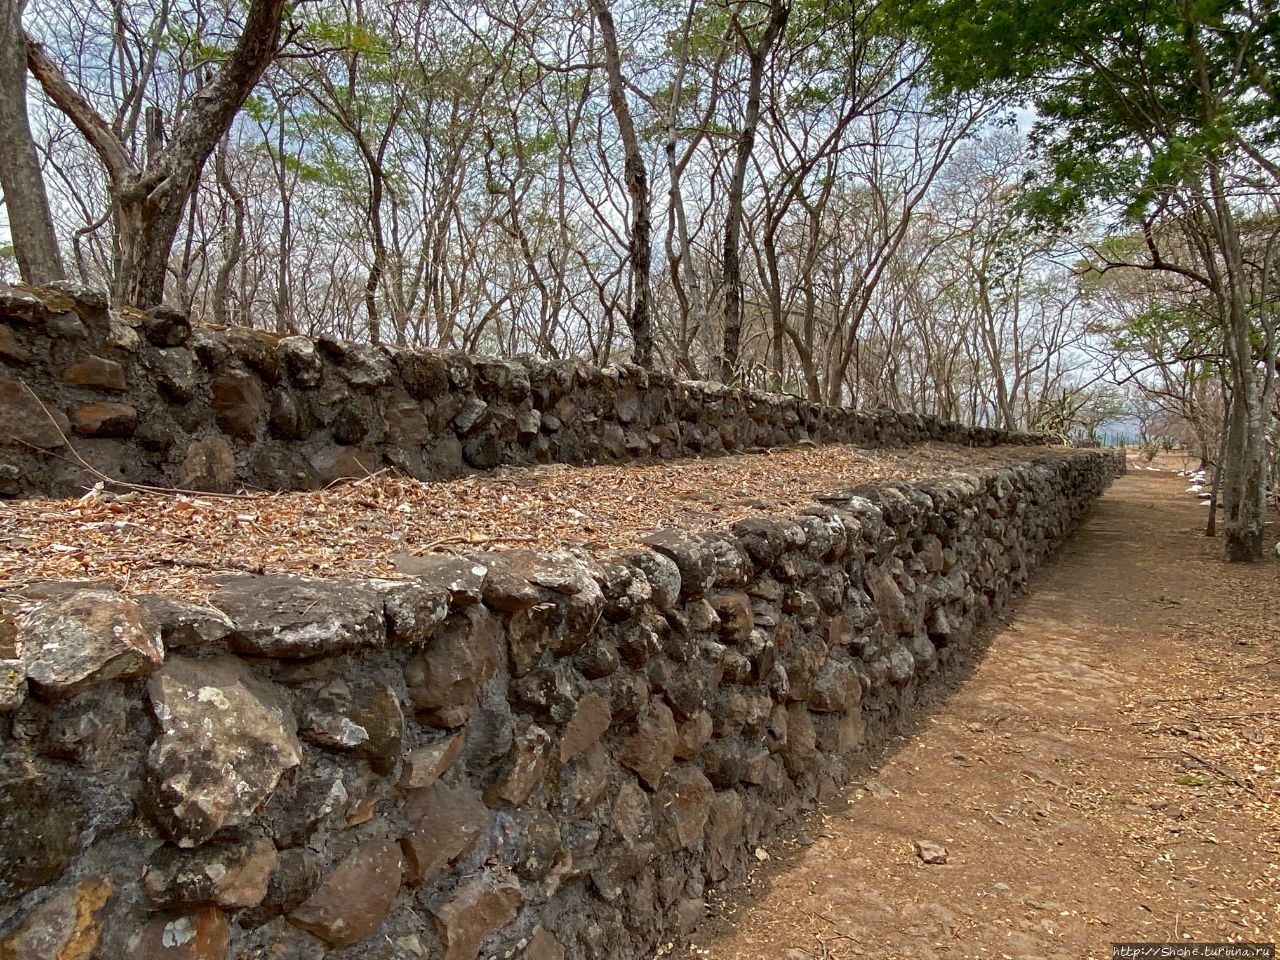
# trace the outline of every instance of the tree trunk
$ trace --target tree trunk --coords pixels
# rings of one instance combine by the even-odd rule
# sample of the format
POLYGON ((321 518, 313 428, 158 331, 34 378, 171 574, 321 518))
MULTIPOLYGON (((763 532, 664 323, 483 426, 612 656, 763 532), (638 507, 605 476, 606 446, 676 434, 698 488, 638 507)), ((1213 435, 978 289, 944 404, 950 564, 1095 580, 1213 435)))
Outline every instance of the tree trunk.
POLYGON ((21 278, 29 284, 41 284, 65 278, 37 153, 31 132, 27 109, 25 40, 21 25, 21 14, 26 0, 0 0, 0 189, 3 193, 15 253, 21 278))
POLYGON ((607 0, 590 0, 590 5, 599 25, 604 49, 609 101, 618 128, 624 151, 624 179, 632 206, 629 230, 628 261, 634 289, 633 302, 627 320, 633 339, 632 361, 645 368, 653 368, 652 300, 650 278, 652 254, 652 230, 647 169, 626 98, 615 26, 607 0))
POLYGON ((773 0, 770 5, 769 21, 756 44, 748 50, 749 74, 747 99, 743 125, 737 140, 735 164, 729 186, 722 261, 722 278, 725 290, 724 325, 719 371, 720 381, 728 383, 735 378, 740 363, 741 331, 743 316, 743 284, 740 256, 741 233, 744 214, 744 193, 747 168, 753 151, 756 132, 759 123, 764 70, 774 46, 784 32, 790 13, 790 3, 773 0))

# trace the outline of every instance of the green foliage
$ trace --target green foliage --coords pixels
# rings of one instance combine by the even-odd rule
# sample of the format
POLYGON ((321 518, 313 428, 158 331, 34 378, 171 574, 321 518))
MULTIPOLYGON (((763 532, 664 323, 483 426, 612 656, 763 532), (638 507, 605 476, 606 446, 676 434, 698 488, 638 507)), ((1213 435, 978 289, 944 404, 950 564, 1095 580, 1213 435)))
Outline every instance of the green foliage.
POLYGON ((1280 111, 1271 82, 1279 66, 1277 5, 1263 3, 1261 15, 1251 18, 1243 0, 1186 0, 1162 4, 1135 4, 1118 0, 919 0, 889 0, 893 19, 930 49, 933 78, 940 92, 977 88, 1013 94, 1035 105, 1040 118, 1034 130, 1035 145, 1050 162, 1051 179, 1037 184, 1027 207, 1042 219, 1065 219, 1079 214, 1091 199, 1121 206, 1131 220, 1140 217, 1171 192, 1201 179, 1208 164, 1216 163, 1241 143, 1272 144, 1280 133, 1280 111))

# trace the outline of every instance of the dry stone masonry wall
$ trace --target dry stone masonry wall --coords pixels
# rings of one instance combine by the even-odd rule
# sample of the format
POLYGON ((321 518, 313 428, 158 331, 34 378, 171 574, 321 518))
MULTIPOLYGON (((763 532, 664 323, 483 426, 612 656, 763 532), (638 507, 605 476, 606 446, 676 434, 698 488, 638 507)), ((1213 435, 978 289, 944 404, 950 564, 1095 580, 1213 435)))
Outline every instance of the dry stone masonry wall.
POLYGON ((1038 435, 1013 434, 890 411, 869 413, 815 404, 795 398, 682 381, 625 364, 601 369, 576 360, 549 362, 474 358, 455 352, 405 350, 235 328, 193 327, 173 309, 109 310, 104 295, 66 284, 34 290, 0 287, 0 496, 79 495, 93 480, 66 449, 67 441, 97 470, 124 481, 218 491, 242 488, 309 490, 392 466, 420 479, 442 479, 503 464, 622 462, 638 459, 720 455, 811 441, 890 446, 930 439, 967 444, 1044 443, 1038 435))
MULTIPOLYGON (((745 519, 719 534, 661 533, 622 553, 516 553, 421 557, 396 581, 340 582, 245 575, 218 580, 200 604, 92 585, 37 584, 0 599, 0 951, 3 960, 269 960, 645 958, 700 920, 711 888, 740 880, 757 847, 846 780, 934 676, 948 666, 1086 512, 1124 462, 1095 451, 1064 452, 1053 458, 934 481, 832 491, 794 517, 745 519)), ((190 392, 210 388, 221 425, 172 426, 178 453, 158 457, 166 478, 190 458, 186 445, 225 441, 235 459, 258 456, 284 397, 314 434, 325 395, 340 409, 362 402, 360 423, 387 422, 350 376, 360 369, 379 380, 404 358, 394 353, 306 353, 267 339, 270 357, 311 356, 270 374, 218 361, 207 371, 199 347, 168 346, 190 392), (218 376, 232 370, 261 417, 239 422, 218 376), (311 388, 297 383, 298 370, 317 371, 311 388)), ((533 397, 583 368, 469 364, 449 394, 493 410, 539 413, 525 455, 552 449, 572 421, 533 397)), ((159 385, 168 374, 142 372, 155 351, 138 345, 110 354, 59 352, 101 382, 116 376, 87 358, 119 364, 124 383, 159 385)), ((786 433, 785 410, 811 435, 837 427, 806 406, 772 407, 750 430, 786 433)), ((615 415, 638 372, 604 373, 615 415)), ((664 385, 662 416, 680 395, 705 408, 716 395, 664 385)), ((615 419, 625 449, 629 423, 656 423, 657 412, 615 419)), ((490 422, 505 449, 525 435, 490 422)), ((718 401, 752 407, 752 397, 727 394, 718 401)), ((461 361, 438 354, 441 376, 461 361)), ((141 413, 113 415, 141 430, 141 413)), ((582 404, 577 387, 552 395, 582 404)), ((227 348, 232 331, 206 341, 227 348)))

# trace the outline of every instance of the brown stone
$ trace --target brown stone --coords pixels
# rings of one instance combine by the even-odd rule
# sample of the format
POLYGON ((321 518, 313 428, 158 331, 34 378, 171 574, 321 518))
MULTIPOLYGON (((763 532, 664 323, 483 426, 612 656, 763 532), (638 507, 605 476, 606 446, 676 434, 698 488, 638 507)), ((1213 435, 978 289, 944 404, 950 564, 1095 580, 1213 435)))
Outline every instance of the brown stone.
POLYGON ((739 848, 745 840, 743 834, 745 811, 742 795, 735 790, 725 790, 717 793, 713 801, 708 821, 706 840, 706 870, 708 878, 714 881, 724 880, 731 870, 739 848))
POLYGON ((581 816, 591 811, 601 800, 609 783, 611 773, 615 769, 605 748, 598 742, 591 746, 574 762, 566 783, 565 792, 567 811, 576 816, 581 816))
POLYGON ((698 767, 691 765, 681 765, 668 772, 656 794, 656 808, 661 812, 664 830, 679 847, 688 850, 696 849, 702 840, 715 795, 715 791, 710 781, 698 767))
POLYGON ((555 936, 543 927, 539 926, 534 931, 522 955, 527 960, 565 960, 566 954, 564 949, 555 936))
POLYGON ((128 386, 124 368, 117 362, 92 355, 85 355, 62 372, 62 381, 73 386, 121 391, 126 390, 128 386))
POLYGON ((465 745, 465 738, 460 732, 430 745, 412 750, 405 756, 400 786, 405 789, 419 789, 428 787, 435 783, 454 761, 465 745))
POLYGON ((392 908, 400 888, 403 863, 400 847, 393 841, 366 841, 345 858, 312 896, 290 915, 291 921, 336 947, 351 945, 365 939, 376 931, 392 908))
POLYGON ((0 379, 0 422, 6 435, 14 440, 43 449, 55 449, 64 443, 63 435, 70 426, 60 412, 44 405, 18 379, 0 379))
POLYGON ((240 439, 251 440, 255 438, 260 424, 266 416, 268 405, 257 377, 245 370, 229 370, 216 374, 212 379, 212 407, 219 427, 224 433, 240 439))
POLYGON ((787 727, 788 731, 787 742, 781 753, 789 773, 794 777, 811 770, 818 756, 816 731, 809 711, 804 703, 790 703, 787 708, 788 722, 787 727))
POLYGON ((696 713, 689 719, 679 725, 677 733, 677 746, 675 752, 676 757, 683 760, 690 760, 697 756, 698 752, 709 742, 713 734, 714 723, 710 713, 705 709, 696 713))
POLYGON ((754 615, 749 597, 742 591, 731 591, 713 595, 709 599, 714 610, 720 619, 720 632, 726 641, 737 644, 745 642, 749 638, 754 625, 754 615))
POLYGON ((206 907, 192 913, 169 917, 155 917, 130 941, 128 960, 226 960, 230 942, 230 929, 224 913, 216 907, 206 907))
POLYGON ((29 352, 17 340, 10 326, 6 324, 0 324, 0 359, 15 363, 23 363, 29 358, 29 352))
POLYGON ((619 837, 627 844, 636 844, 651 837, 653 825, 650 796, 629 775, 623 780, 610 810, 610 824, 619 837))
POLYGON ((477 792, 466 785, 452 786, 437 782, 431 786, 412 795, 404 808, 406 819, 418 825, 400 841, 406 860, 408 882, 416 884, 428 879, 446 865, 471 849, 489 824, 489 813, 477 792))
POLYGON ((225 437, 216 436, 193 440, 188 446, 178 477, 180 485, 189 489, 227 492, 231 490, 236 478, 236 467, 233 450, 225 437))
POLYGON ((381 466, 381 456, 376 450, 346 446, 334 446, 319 450, 310 457, 310 463, 315 472, 318 483, 323 486, 342 480, 362 479, 374 473, 381 466))
POLYGON ((900 587, 890 573, 880 566, 869 566, 864 573, 868 589, 871 594, 882 622, 890 632, 906 635, 914 633, 913 618, 906 599, 900 587))
POLYGON ((398 389, 383 396, 381 405, 383 422, 382 435, 383 442, 402 446, 419 447, 432 435, 431 425, 423 411, 423 405, 403 391, 398 389))
POLYGON ((210 843, 195 851, 186 851, 167 845, 160 848, 144 875, 144 888, 158 906, 168 907, 208 903, 231 909, 258 906, 267 894, 269 880, 279 861, 273 841, 261 838, 247 842, 228 841, 210 843))
POLYGON ((409 660, 404 667, 404 675, 412 703, 419 716, 431 724, 446 728, 455 728, 465 724, 475 706, 478 695, 496 670, 499 658, 499 627, 493 615, 481 606, 472 606, 445 621, 437 630, 423 653, 409 660))
POLYGON ((625 741, 619 754, 621 764, 636 772, 651 787, 656 788, 672 761, 678 742, 676 722, 670 708, 660 701, 652 701, 638 718, 636 732, 625 741))
POLYGON ((460 890, 452 900, 435 911, 435 921, 446 948, 444 960, 475 960, 485 938, 501 929, 513 921, 523 903, 523 897, 518 887, 508 883, 492 884, 481 879, 460 890))
POLYGON ((599 740, 610 725, 612 710, 609 700, 597 693, 591 692, 582 697, 573 716, 563 730, 560 747, 560 762, 565 763, 599 740))
POLYGON ((165 661, 158 631, 146 624, 137 603, 114 591, 85 589, 42 602, 21 617, 18 622, 20 640, 27 653, 27 673, 35 694, 46 699, 66 699, 91 686, 116 679, 140 676, 156 669, 165 661))
POLYGON ((78 407, 75 414, 74 428, 77 433, 84 436, 115 438, 127 437, 133 434, 137 426, 137 409, 128 404, 104 401, 85 404, 78 407))
POLYGON ((102 930, 101 925, 107 904, 114 892, 112 884, 103 877, 91 877, 71 887, 61 888, 30 912, 16 929, 0 941, 0 960, 91 960, 98 946, 102 930))
POLYGON ((498 778, 485 791, 485 801, 494 806, 518 806, 526 801, 543 778, 551 751, 551 737, 544 729, 536 725, 530 725, 515 738, 508 753, 498 778))

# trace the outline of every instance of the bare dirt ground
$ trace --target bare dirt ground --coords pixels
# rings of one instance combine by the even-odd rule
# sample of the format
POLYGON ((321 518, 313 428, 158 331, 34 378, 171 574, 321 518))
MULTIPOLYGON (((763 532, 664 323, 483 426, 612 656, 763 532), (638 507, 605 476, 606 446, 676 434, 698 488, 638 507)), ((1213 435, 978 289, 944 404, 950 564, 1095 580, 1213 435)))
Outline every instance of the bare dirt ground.
POLYGON ((1220 558, 1221 541, 1202 537, 1204 513, 1168 461, 1162 473, 1138 469, 1116 483, 1081 530, 1036 581, 968 674, 921 713, 914 729, 888 747, 866 779, 802 827, 798 837, 772 846, 750 890, 715 908, 687 955, 721 960, 808 960, 812 958, 1102 958, 1116 941, 1273 941, 1280 937, 1280 561, 1228 566, 1220 558), (917 840, 932 840, 948 850, 945 865, 925 865, 914 852, 917 840))

